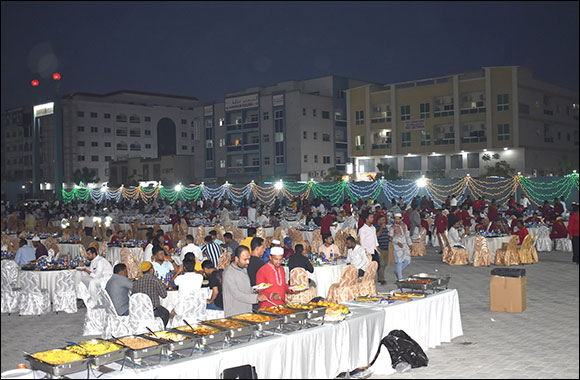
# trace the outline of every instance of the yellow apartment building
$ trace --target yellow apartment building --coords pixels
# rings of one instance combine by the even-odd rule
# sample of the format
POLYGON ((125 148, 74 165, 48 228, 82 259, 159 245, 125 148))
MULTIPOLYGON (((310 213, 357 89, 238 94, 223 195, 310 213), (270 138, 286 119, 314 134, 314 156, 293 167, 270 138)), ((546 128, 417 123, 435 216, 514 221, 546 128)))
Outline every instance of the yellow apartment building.
POLYGON ((506 160, 515 170, 527 175, 547 175, 556 171, 562 158, 577 166, 579 153, 579 91, 535 78, 531 69, 518 66, 484 67, 477 70, 438 77, 390 84, 380 86, 369 84, 347 90, 347 132, 349 157, 353 160, 355 178, 363 173, 378 172, 376 165, 382 163, 394 168, 404 177, 413 178, 423 175, 430 177, 462 177, 468 174, 475 176, 485 173, 488 163, 481 159, 484 154, 499 153, 501 160, 506 160))

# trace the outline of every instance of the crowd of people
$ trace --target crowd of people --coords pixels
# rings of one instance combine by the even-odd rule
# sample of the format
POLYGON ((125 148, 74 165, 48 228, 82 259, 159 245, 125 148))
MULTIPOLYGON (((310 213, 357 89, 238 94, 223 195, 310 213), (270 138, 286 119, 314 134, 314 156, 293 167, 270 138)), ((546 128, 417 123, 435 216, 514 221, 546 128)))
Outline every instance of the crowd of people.
MULTIPOLYGON (((379 265, 377 282, 384 284, 390 243, 392 243, 397 278, 402 279, 404 270, 411 262, 411 246, 424 227, 428 239, 447 230, 451 246, 462 246, 461 238, 467 233, 486 231, 518 236, 520 244, 528 233, 526 223, 542 223, 551 226, 551 238, 571 237, 573 244, 573 261, 578 264, 578 205, 574 203, 569 211, 563 199, 555 198, 552 205, 547 201, 535 210, 531 210, 532 204, 524 194, 518 203, 512 196, 501 208, 495 200, 473 199, 468 194, 460 201, 452 194, 437 208, 429 197, 414 197, 408 205, 400 198, 391 200, 389 204, 359 200, 355 202, 345 199, 343 203, 332 205, 329 199, 295 200, 277 199, 271 206, 254 201, 235 205, 227 200, 188 202, 179 201, 172 205, 158 200, 148 203, 139 200, 133 201, 64 204, 58 201, 38 201, 14 205, 2 201, 2 230, 8 232, 36 231, 40 227, 63 221, 81 223, 87 238, 91 238, 95 216, 114 222, 130 215, 139 218, 162 218, 174 225, 183 222, 190 226, 201 220, 211 224, 227 225, 234 218, 244 218, 248 221, 247 237, 238 242, 229 231, 220 240, 215 230, 205 236, 203 245, 196 245, 193 235, 188 234, 183 243, 175 242, 161 229, 148 228, 140 272, 134 281, 129 280, 129 269, 125 262, 112 266, 90 243, 86 253, 91 266, 81 268, 83 282, 94 297, 99 286, 107 290, 119 315, 128 315, 129 294, 145 292, 151 299, 155 316, 161 317, 166 326, 173 312, 160 305, 160 299, 167 296, 168 285, 182 293, 194 292, 206 284, 211 290, 211 296, 207 301, 207 309, 223 310, 226 316, 252 311, 260 307, 283 304, 290 290, 283 266, 285 261, 291 270, 298 267, 313 273, 312 253, 330 261, 340 257, 357 268, 359 276, 363 277, 370 259, 379 265), (271 241, 267 247, 265 239, 256 236, 256 226, 278 227, 289 215, 297 219, 302 225, 320 228, 322 243, 316 252, 312 252, 309 244, 294 244, 291 237, 271 241), (343 252, 335 243, 331 230, 339 224, 356 229, 356 235, 348 237, 343 252), (231 262, 225 268, 219 268, 220 258, 226 253, 231 256, 231 262), (256 293, 254 286, 264 283, 273 284, 267 289, 256 293), (179 253, 179 265, 174 261, 174 253, 179 253), (568 227, 563 223, 568 218, 568 227)), ((21 239, 15 260, 21 266, 46 254, 46 248, 36 235, 32 240, 34 247, 29 247, 25 239, 21 239)), ((106 237, 108 242, 121 244, 126 238, 124 232, 110 229, 106 237)))

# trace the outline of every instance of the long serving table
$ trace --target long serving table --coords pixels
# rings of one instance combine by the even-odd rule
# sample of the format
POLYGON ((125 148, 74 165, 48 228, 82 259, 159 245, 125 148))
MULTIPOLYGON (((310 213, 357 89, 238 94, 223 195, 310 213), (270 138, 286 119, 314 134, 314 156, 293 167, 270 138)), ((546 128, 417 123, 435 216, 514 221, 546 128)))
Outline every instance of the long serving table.
MULTIPOLYGON (((225 349, 204 354, 194 353, 192 357, 183 358, 143 368, 134 369, 127 365, 122 372, 118 363, 107 365, 115 371, 103 374, 101 378, 213 378, 218 379, 225 369, 248 364, 255 367, 259 378, 334 378, 342 372, 351 371, 359 367, 368 365, 376 353, 381 339, 394 329, 401 329, 418 342, 422 348, 426 351, 463 334, 459 306, 458 295, 456 289, 449 289, 423 299, 397 303, 386 306, 381 305, 363 306, 353 303, 348 304, 352 314, 345 321, 337 323, 327 322, 323 325, 287 334, 277 334, 237 345, 225 349)), ((385 351, 387 360, 381 360, 384 370, 375 364, 371 369, 376 374, 393 374, 387 349, 382 348, 381 358, 385 351)), ((86 378, 86 371, 68 376, 72 378, 86 378)))

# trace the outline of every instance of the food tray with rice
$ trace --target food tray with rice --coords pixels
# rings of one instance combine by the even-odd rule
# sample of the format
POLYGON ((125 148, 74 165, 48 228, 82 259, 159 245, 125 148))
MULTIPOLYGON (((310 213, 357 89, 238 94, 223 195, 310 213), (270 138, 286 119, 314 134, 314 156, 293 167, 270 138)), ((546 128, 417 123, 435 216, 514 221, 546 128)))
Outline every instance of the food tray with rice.
POLYGON ((192 348, 196 345, 197 339, 189 335, 183 334, 177 332, 169 331, 156 331, 158 332, 143 334, 142 336, 160 343, 165 343, 167 348, 171 351, 176 351, 185 349, 192 348))
POLYGON ((229 317, 232 319, 239 320, 251 323, 256 325, 258 331, 273 330, 279 328, 283 321, 283 320, 280 316, 276 316, 264 314, 252 313, 246 313, 229 317))
POLYGON ((191 327, 187 326, 182 326, 172 329, 172 330, 185 335, 190 335, 198 339, 201 345, 205 345, 214 343, 219 342, 223 342, 229 334, 229 332, 220 328, 213 326, 209 326, 201 324, 192 324, 191 327))
POLYGON ((124 359, 127 349, 127 348, 119 344, 111 342, 110 341, 97 338, 85 341, 79 342, 78 345, 70 345, 65 348, 74 353, 89 357, 92 364, 98 366, 104 365, 124 359))
POLYGON ((146 357, 148 357, 156 355, 160 355, 163 349, 166 346, 166 342, 161 343, 156 341, 139 336, 126 336, 114 340, 114 342, 122 345, 129 349, 126 352, 126 356, 130 358, 134 362, 146 357))
POLYGON ((235 338, 237 337, 251 335, 258 328, 253 324, 248 322, 230 319, 228 318, 221 319, 210 320, 202 322, 202 324, 217 327, 228 331, 230 338, 235 338))
POLYGON ((65 349, 53 349, 32 354, 25 354, 25 358, 30 364, 30 368, 33 370, 39 370, 48 374, 54 377, 60 377, 85 370, 88 372, 90 361, 91 360, 83 355, 80 355, 65 349))

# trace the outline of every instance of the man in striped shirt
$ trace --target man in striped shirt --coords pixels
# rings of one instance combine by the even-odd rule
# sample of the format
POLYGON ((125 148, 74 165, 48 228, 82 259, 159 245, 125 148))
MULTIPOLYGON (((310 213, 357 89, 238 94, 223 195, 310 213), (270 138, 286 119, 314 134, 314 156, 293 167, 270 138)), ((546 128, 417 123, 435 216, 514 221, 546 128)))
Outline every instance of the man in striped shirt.
POLYGON ((203 255, 211 261, 214 265, 217 269, 219 257, 222 255, 221 248, 217 244, 213 242, 213 239, 211 235, 205 236, 205 243, 201 248, 203 255))

